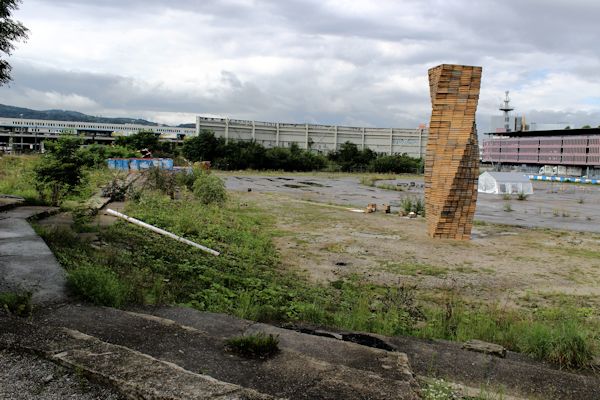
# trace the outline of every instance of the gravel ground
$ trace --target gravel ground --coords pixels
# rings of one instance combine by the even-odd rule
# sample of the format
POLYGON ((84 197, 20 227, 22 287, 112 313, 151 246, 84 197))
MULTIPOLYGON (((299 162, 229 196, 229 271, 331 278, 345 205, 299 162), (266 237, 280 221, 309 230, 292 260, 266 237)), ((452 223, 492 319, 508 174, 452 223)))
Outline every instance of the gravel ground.
POLYGON ((53 363, 30 354, 16 352, 9 350, 0 350, 0 399, 22 400, 39 399, 53 400, 58 399, 95 400, 112 400, 123 399, 114 390, 98 385, 75 373, 53 363))

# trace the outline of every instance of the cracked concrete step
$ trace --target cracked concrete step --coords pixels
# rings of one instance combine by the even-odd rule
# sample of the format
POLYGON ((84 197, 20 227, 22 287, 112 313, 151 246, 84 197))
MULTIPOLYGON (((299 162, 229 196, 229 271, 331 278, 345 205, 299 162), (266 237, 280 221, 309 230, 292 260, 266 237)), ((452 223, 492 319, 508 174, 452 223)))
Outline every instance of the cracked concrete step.
POLYGON ((142 312, 163 318, 167 321, 174 321, 179 324, 204 331, 213 336, 227 339, 232 337, 262 332, 279 336, 279 344, 281 348, 301 353, 329 363, 344 365, 348 367, 375 373, 387 379, 401 380, 415 383, 408 359, 403 352, 392 352, 325 337, 305 334, 264 324, 246 320, 223 314, 198 311, 190 308, 180 307, 162 307, 156 308, 139 309, 142 312))
POLYGON ((125 396, 132 399, 145 399, 252 400, 266 400, 275 398, 237 385, 219 381, 209 376, 190 372, 174 364, 165 362, 125 347, 104 342, 96 338, 71 329, 45 326, 36 326, 16 319, 2 320, 3 328, 0 334, 0 348, 8 348, 33 352, 74 370, 83 373, 92 379, 110 384, 125 396))
POLYGON ((107 342, 124 346, 164 361, 176 364, 187 370, 209 375, 221 381, 229 382, 274 396, 295 399, 418 399, 418 385, 410 370, 406 357, 400 353, 393 353, 327 338, 306 335, 261 324, 257 324, 227 316, 218 323, 217 316, 213 315, 213 322, 220 328, 229 326, 216 335, 210 323, 200 326, 194 326, 194 321, 189 319, 187 324, 160 317, 105 308, 67 306, 46 313, 36 322, 56 326, 63 326, 81 331, 107 342), (281 351, 274 357, 266 360, 245 359, 224 351, 226 337, 255 333, 259 331, 279 335, 281 351))
MULTIPOLYGON (((369 336, 379 339, 391 347, 408 356, 411 371, 422 376, 435 376, 476 388, 483 387, 498 388, 505 392, 517 397, 555 399, 600 399, 600 376, 579 371, 560 370, 548 364, 534 360, 527 356, 508 351, 505 358, 464 350, 461 343, 438 340, 428 340, 411 337, 386 337, 381 335, 371 334, 369 336)), ((221 314, 202 312, 188 308, 170 307, 144 309, 148 313, 173 320, 179 323, 205 330, 215 336, 230 337, 248 332, 254 327, 263 325, 221 314)), ((357 354, 339 345, 320 345, 319 341, 292 341, 293 335, 280 335, 281 346, 291 346, 315 357, 334 363, 340 363, 359 369, 378 368, 373 370, 383 376, 387 376, 381 370, 387 363, 382 363, 380 368, 371 365, 357 354)), ((349 334, 338 331, 322 331, 321 333, 340 338, 349 334)), ((271 327, 273 333, 278 329, 271 327)))

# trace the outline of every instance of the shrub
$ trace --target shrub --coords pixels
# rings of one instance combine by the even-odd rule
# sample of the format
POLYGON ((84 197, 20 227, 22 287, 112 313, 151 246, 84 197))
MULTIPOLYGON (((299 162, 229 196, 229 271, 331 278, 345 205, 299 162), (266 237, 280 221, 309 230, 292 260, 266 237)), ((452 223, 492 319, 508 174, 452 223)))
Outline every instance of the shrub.
POLYGON ((421 160, 417 158, 413 158, 405 154, 400 155, 387 155, 378 157, 371 161, 369 165, 369 171, 373 172, 384 173, 418 173, 421 168, 421 160))
POLYGON ((262 359, 274 356, 279 350, 279 346, 278 348, 279 341, 278 337, 271 334, 268 335, 264 333, 260 332, 258 334, 231 338, 226 341, 226 350, 248 358, 262 358, 262 359))
POLYGON ((32 307, 31 298, 32 296, 30 292, 17 293, 9 292, 0 293, 0 309, 4 309, 11 314, 23 317, 27 317, 31 315, 32 311, 32 307))
POLYGON ((97 266, 83 265, 69 271, 67 278, 67 282, 70 289, 78 296, 95 304, 113 307, 118 307, 124 304, 127 298, 128 290, 125 284, 121 282, 116 274, 107 268, 97 266))
POLYGON ((198 176, 193 185, 193 191, 197 198, 204 204, 223 204, 227 198, 227 194, 223 180, 213 174, 207 173, 200 173, 198 176))
POLYGON ((123 146, 111 145, 92 144, 80 148, 77 152, 77 156, 80 158, 82 165, 92 168, 106 167, 106 159, 111 158, 121 158, 138 157, 140 156, 139 152, 135 151, 123 146))
POLYGON ((168 171, 166 171, 156 167, 153 167, 144 172, 145 183, 144 181, 144 189, 157 190, 168 195, 172 198, 174 197, 176 186, 176 179, 175 175, 168 171))
POLYGON ((47 143, 47 148, 48 152, 43 156, 34 168, 36 179, 36 189, 43 200, 50 194, 50 201, 52 205, 58 205, 64 195, 75 188, 81 181, 84 174, 82 169, 84 165, 78 153, 81 143, 81 139, 72 135, 62 135, 57 141, 47 143))
POLYGON ((519 192, 517 196, 517 200, 518 200, 522 201, 527 200, 528 196, 528 195, 523 192, 519 192))

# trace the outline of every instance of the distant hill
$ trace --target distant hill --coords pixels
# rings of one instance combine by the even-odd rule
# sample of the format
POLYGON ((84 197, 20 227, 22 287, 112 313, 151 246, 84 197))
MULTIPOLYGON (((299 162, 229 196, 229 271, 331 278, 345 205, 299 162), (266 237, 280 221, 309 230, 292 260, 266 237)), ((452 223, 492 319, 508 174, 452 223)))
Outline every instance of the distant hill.
MULTIPOLYGON (((36 110, 0 104, 0 117, 13 118, 38 119, 45 120, 76 121, 99 123, 130 124, 153 126, 157 126, 160 124, 142 119, 126 118, 96 117, 74 111, 62 110, 36 110)), ((182 124, 178 127, 195 127, 195 124, 182 124)))

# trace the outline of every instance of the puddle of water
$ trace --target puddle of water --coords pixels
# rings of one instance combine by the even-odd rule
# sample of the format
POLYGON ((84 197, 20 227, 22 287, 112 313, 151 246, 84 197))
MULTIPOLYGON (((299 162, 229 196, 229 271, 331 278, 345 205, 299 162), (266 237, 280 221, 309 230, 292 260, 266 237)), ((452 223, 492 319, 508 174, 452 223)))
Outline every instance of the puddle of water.
POLYGON ((302 184, 317 187, 330 187, 316 182, 306 181, 300 181, 299 184, 302 184))
POLYGON ((299 188, 304 188, 306 187, 302 185, 292 184, 284 184, 283 186, 285 187, 298 189, 299 188))

